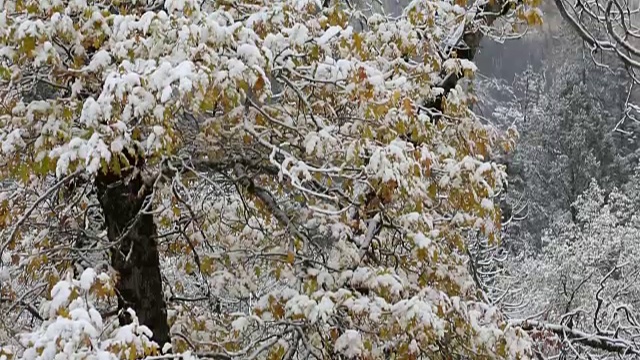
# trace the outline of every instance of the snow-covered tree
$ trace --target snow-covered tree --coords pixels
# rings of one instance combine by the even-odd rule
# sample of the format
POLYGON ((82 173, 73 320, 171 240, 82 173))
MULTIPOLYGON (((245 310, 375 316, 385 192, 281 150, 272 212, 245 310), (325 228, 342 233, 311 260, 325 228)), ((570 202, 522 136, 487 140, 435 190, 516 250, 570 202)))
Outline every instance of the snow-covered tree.
MULTIPOLYGON (((565 221, 557 223, 545 232, 542 251, 537 257, 528 261, 524 268, 530 277, 525 288, 537 288, 531 303, 536 307, 529 310, 533 313, 542 311, 548 308, 550 312, 549 317, 557 320, 566 313, 576 308, 580 308, 586 311, 592 304, 593 296, 598 291, 601 279, 616 266, 634 259, 640 249, 637 245, 638 225, 635 213, 630 200, 624 193, 616 190, 607 195, 594 180, 587 190, 581 195, 574 205, 576 209, 576 221, 565 221)), ((625 277, 616 275, 614 279, 629 281, 625 277)), ((635 267, 632 263, 627 269, 635 267)))
POLYGON ((0 2, 0 172, 3 183, 0 206, 0 267, 4 350, 25 359, 137 357, 197 356, 220 359, 382 359, 393 353, 398 358, 522 359, 529 356, 528 336, 506 322, 496 308, 483 301, 466 266, 464 237, 476 230, 492 242, 499 238, 500 212, 493 199, 506 181, 503 167, 490 160, 497 148, 513 149, 513 138, 483 124, 468 107, 475 100, 467 85, 476 70, 472 60, 483 35, 499 36, 541 20, 534 1, 412 1, 397 18, 368 13, 343 2, 295 0, 235 1, 55 1, 21 0, 0 2), (113 283, 113 293, 94 289, 87 278, 113 283), (117 316, 116 329, 105 327, 117 316))
POLYGON ((637 283, 640 270, 636 260, 640 254, 640 211, 637 200, 640 193, 636 190, 640 179, 640 173, 636 174, 623 190, 604 191, 594 180, 574 204, 576 210, 575 221, 568 219, 556 223, 546 231, 541 252, 536 256, 511 264, 510 272, 515 275, 528 303, 519 314, 521 319, 512 321, 529 328, 553 332, 559 341, 555 350, 560 350, 563 355, 580 358, 583 354, 609 356, 616 354, 638 356, 638 347, 633 341, 640 329, 636 320, 638 307, 640 303, 640 288, 637 283))
POLYGON ((112 322, 104 323, 102 316, 96 308, 94 303, 114 294, 114 289, 109 275, 104 273, 98 274, 92 269, 88 269, 83 272, 78 280, 69 278, 59 281, 51 290, 50 299, 43 303, 43 312, 47 318, 38 329, 21 337, 20 341, 25 350, 19 357, 26 359, 72 358, 121 359, 141 358, 157 352, 156 345, 150 339, 152 334, 146 326, 139 324, 135 316, 132 312, 132 322, 122 327, 112 322))
MULTIPOLYGON (((584 44, 593 61, 603 67, 607 67, 617 63, 629 71, 637 88, 638 71, 640 67, 640 46, 637 42, 638 2, 625 0, 621 1, 608 1, 598 0, 585 3, 574 3, 564 0, 553 0, 561 15, 584 44), (616 58, 616 62, 611 59, 616 58)), ((637 102, 631 106, 637 109, 637 102)))
MULTIPOLYGON (((523 243, 540 247, 541 230, 563 216, 576 217, 571 205, 588 186, 590 179, 594 178, 609 190, 614 186, 619 186, 627 180, 638 158, 636 140, 627 132, 632 130, 627 124, 622 132, 615 131, 624 115, 630 80, 621 69, 600 69, 583 55, 579 39, 565 30, 559 32, 559 39, 549 45, 547 61, 543 69, 535 70, 531 68, 515 78, 514 83, 510 85, 494 79, 485 79, 479 84, 484 93, 494 93, 491 97, 483 98, 483 110, 492 114, 492 118, 501 128, 516 127, 520 137, 516 151, 503 157, 501 161, 508 165, 509 187, 505 203, 507 210, 517 211, 526 207, 524 221, 511 224, 507 231, 507 242, 523 243)), ((511 244, 519 248, 523 245, 511 244)))

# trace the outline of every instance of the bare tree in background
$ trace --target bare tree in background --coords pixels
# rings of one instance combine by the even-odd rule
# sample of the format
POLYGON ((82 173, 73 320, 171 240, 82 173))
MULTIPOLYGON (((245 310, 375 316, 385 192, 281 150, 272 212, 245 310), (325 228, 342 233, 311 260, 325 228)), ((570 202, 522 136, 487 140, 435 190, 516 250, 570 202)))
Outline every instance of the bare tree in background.
POLYGON ((619 122, 615 129, 626 133, 622 126, 628 119, 638 124, 638 114, 640 110, 637 104, 637 86, 640 82, 640 19, 637 15, 640 11, 640 2, 633 0, 554 0, 557 7, 562 16, 578 34, 588 48, 593 61, 600 66, 608 68, 612 58, 618 58, 632 77, 633 82, 629 87, 627 99, 627 109, 624 116, 619 122))

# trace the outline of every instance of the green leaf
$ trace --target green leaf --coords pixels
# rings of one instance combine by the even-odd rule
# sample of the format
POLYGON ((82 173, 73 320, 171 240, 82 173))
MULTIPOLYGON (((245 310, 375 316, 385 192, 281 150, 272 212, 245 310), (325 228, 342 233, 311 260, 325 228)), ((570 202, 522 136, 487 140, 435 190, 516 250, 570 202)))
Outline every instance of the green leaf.
POLYGON ((35 50, 36 46, 36 38, 28 35, 26 37, 22 39, 21 47, 20 50, 30 58, 33 57, 33 51, 35 50))

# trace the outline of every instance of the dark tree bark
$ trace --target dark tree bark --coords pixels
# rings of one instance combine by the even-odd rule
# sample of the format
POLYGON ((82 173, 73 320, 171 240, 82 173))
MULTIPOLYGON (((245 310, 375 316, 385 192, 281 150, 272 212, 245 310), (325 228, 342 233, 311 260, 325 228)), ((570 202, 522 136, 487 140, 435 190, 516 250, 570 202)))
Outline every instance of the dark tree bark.
MULTIPOLYGON (((475 20, 482 23, 486 26, 491 26, 499 17, 507 15, 512 8, 523 0, 499 0, 497 1, 490 1, 486 4, 480 7, 479 14, 475 20)), ((453 48, 456 52, 456 58, 473 61, 476 55, 484 36, 479 27, 472 29, 466 29, 459 43, 453 48)), ((431 101, 424 105, 428 108, 432 108, 441 112, 443 111, 443 100, 456 86, 462 75, 454 73, 447 76, 446 72, 442 70, 442 74, 444 80, 439 86, 444 90, 443 93, 437 96, 431 101)), ((434 121, 438 121, 439 117, 435 116, 434 121)))
POLYGON ((111 266, 119 273, 116 287, 118 294, 119 321, 122 326, 132 322, 125 309, 130 308, 134 310, 141 324, 146 325, 153 333, 153 340, 161 346, 170 341, 169 328, 167 322, 167 308, 163 296, 159 257, 156 241, 157 229, 152 215, 141 213, 141 209, 146 205, 145 200, 152 192, 151 186, 146 186, 139 171, 129 175, 101 174, 96 180, 99 201, 103 210, 107 229, 107 235, 110 241, 119 243, 111 249, 111 266))

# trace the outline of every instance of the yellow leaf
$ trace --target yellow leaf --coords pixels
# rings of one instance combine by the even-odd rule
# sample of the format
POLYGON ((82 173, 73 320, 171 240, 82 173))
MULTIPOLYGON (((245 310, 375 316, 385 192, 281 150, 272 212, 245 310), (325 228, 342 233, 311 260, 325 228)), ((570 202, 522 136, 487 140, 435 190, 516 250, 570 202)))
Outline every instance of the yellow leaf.
POLYGON ((406 114, 408 115, 412 115, 413 113, 413 107, 412 102, 409 98, 405 98, 403 101, 403 108, 406 114))
POLYGON ((213 258, 209 257, 204 257, 201 263, 201 269, 202 273, 207 275, 212 273, 214 268, 214 265, 213 258))
POLYGON ((118 157, 114 157, 116 156, 112 157, 111 165, 111 169, 113 173, 113 174, 118 175, 122 174, 121 173, 120 161, 119 161, 118 157))
POLYGON ((257 92, 263 89, 265 85, 265 82, 262 76, 259 76, 255 84, 254 85, 254 90, 257 92))
POLYGON ((129 347, 128 359, 131 360, 136 360, 137 356, 137 350, 135 344, 131 344, 130 349, 129 347))
POLYGON ((179 338, 178 337, 175 341, 175 345, 174 350, 175 351, 178 353, 180 353, 185 352, 188 348, 188 344, 183 340, 179 338))
POLYGON ((359 33, 355 32, 353 36, 353 40, 354 48, 359 52, 363 51, 362 50, 362 45, 363 41, 362 37, 359 33))
POLYGON ((272 312, 275 318, 277 319, 281 319, 285 314, 285 312, 283 306, 279 303, 274 303, 271 308, 272 308, 272 312))
POLYGON ((11 77, 11 71, 6 67, 0 66, 0 78, 2 78, 6 80, 9 80, 11 77))
POLYGON ((363 130, 363 136, 366 140, 367 139, 373 138, 373 135, 371 130, 370 127, 366 126, 365 126, 363 130))
POLYGON ((399 100, 401 96, 401 92, 399 90, 395 90, 392 95, 392 99, 391 99, 393 103, 395 103, 399 100))
POLYGON ((28 57, 32 57, 33 51, 35 50, 36 46, 36 38, 28 35, 22 39, 22 46, 21 50, 25 52, 25 53, 28 57))
POLYGON ((70 314, 68 309, 63 307, 62 307, 57 310, 57 315, 64 318, 70 318, 70 314))
POLYGON ((193 274, 194 270, 194 266, 189 262, 188 261, 185 265, 185 270, 188 275, 189 275, 193 274))

